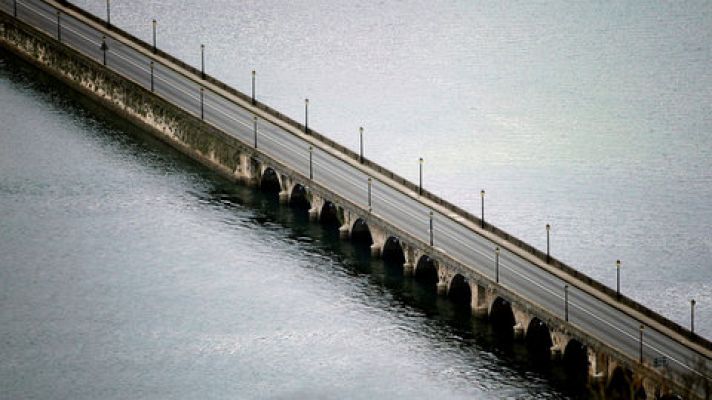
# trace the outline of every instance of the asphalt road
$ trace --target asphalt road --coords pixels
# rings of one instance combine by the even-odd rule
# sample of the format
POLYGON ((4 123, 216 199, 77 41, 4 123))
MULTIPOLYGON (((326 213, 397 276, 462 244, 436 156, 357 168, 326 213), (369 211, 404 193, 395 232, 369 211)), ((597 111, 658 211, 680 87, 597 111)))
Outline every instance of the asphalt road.
MULTIPOLYGON (((573 280, 566 282, 552 273, 507 249, 502 248, 499 265, 500 284, 533 303, 563 318, 564 308, 564 285, 569 283, 569 322, 575 326, 634 360, 639 359, 640 321, 611 304, 586 292, 573 280)), ((154 61, 154 92, 199 118, 201 113, 200 76, 187 76, 112 37, 107 37, 106 66, 147 88, 152 84, 150 62, 154 61)), ((494 280, 495 244, 446 214, 434 210, 434 246, 463 264, 494 280)), ((405 190, 401 190, 374 179, 372 190, 373 213, 425 243, 429 242, 429 213, 431 209, 405 190)), ((665 357, 669 369, 679 373, 705 375, 712 381, 712 360, 650 325, 644 329, 643 358, 652 365, 653 359, 665 357), (697 363, 701 358, 707 365, 702 373, 697 363)), ((367 208, 367 176, 365 172, 319 148, 313 150, 314 180, 335 193, 367 208)), ((298 136, 264 120, 258 120, 257 144, 262 152, 305 176, 309 175, 309 144, 298 136)), ((206 88, 203 93, 204 99, 204 120, 251 146, 254 141, 253 112, 206 88)), ((62 13, 60 17, 62 42, 101 63, 104 56, 101 47, 103 34, 90 24, 62 13)), ((57 9, 40 0, 20 0, 18 4, 18 18, 57 38, 57 9)), ((2 0, 0 8, 12 15, 13 1, 2 0)))

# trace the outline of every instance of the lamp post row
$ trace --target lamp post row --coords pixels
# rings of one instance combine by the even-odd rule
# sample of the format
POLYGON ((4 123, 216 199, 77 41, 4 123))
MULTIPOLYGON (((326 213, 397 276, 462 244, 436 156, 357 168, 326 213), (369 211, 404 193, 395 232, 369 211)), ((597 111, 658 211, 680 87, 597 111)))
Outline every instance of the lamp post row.
MULTIPOLYGON (((695 327, 695 312, 696 300, 690 299, 690 332, 694 335, 695 327)), ((546 223, 546 263, 551 262, 550 243, 550 237, 551 225, 546 223)), ((616 295, 619 299, 621 295, 620 284, 620 273, 621 261, 616 259, 616 295)), ((359 127, 359 162, 364 163, 363 127, 359 127)), ((422 196, 423 186, 423 167, 424 159, 419 157, 419 177, 418 194, 422 196)), ((500 250, 498 246, 495 250, 495 281, 499 284, 499 262, 500 250)), ((481 198, 481 228, 484 228, 485 221, 484 202, 486 193, 483 188, 480 192, 481 198)), ((152 22, 153 44, 152 49, 155 54, 157 50, 157 22, 154 18, 152 22)), ((256 95, 255 91, 256 81, 256 71, 252 69, 251 103, 256 104, 256 95)), ((569 319, 568 295, 569 285, 564 285, 565 321, 569 319)), ((201 77, 205 80, 205 46, 201 43, 201 77)), ((433 247, 433 211, 429 211, 429 243, 433 247)), ((309 179, 313 180, 313 147, 309 146, 309 179)), ((106 36, 102 36, 101 48, 102 52, 103 64, 106 65, 106 52, 108 48, 106 41, 106 36)), ((368 205, 370 213, 372 205, 372 178, 368 177, 368 205)), ((305 133, 309 133, 308 122, 308 113, 309 99, 305 97, 305 122, 304 127, 305 133)), ((201 119, 204 119, 204 88, 200 86, 200 109, 201 119)), ((254 148, 258 147, 257 139, 258 135, 257 123, 259 119, 255 115, 253 124, 254 138, 254 148)), ((57 38, 61 43, 61 12, 57 9, 57 38)), ((150 86, 152 93, 154 90, 154 61, 150 61, 150 86)), ((640 360, 642 363, 643 351, 643 336, 644 326, 640 325, 640 360)), ((107 16, 106 21, 107 26, 111 26, 110 0, 106 0, 106 7, 107 16)), ((13 4, 13 15, 17 18, 17 0, 13 4)))

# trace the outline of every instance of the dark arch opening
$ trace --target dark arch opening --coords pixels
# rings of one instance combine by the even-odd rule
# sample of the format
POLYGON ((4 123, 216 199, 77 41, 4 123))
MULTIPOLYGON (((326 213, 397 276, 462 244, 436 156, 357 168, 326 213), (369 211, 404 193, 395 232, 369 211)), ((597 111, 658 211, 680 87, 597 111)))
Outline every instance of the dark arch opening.
POLYGON ((302 210, 307 210, 310 208, 310 204, 307 198, 307 192, 304 186, 300 184, 296 184, 293 188, 291 194, 289 202, 289 206, 302 210))
POLYGON ((550 359, 551 348, 553 344, 548 326, 544 322, 537 318, 533 318, 529 324, 525 340, 530 356, 538 362, 548 362, 550 359))
POLYGON ((403 249, 399 239, 392 236, 387 239, 384 245, 382 253, 382 257, 384 261, 390 264, 398 265, 402 266, 405 262, 405 257, 403 249))
POLYGON ((354 224, 352 229, 351 236, 352 241, 357 244, 370 246, 373 242, 370 230, 367 224, 364 220, 359 218, 354 224))
POLYGON ((497 297, 492 305, 489 318, 493 329, 499 338, 512 339, 514 334, 514 330, 515 320, 511 305, 508 301, 500 297, 497 297))
POLYGON ((281 187, 277 173, 271 168, 267 168, 262 175, 260 182, 260 188, 263 192, 272 194, 276 194, 281 191, 281 187))
POLYGON ((585 383, 588 379, 589 362, 588 359, 588 348, 580 342, 572 338, 566 345, 563 356, 562 363, 569 381, 575 384, 580 384, 585 383))
POLYGON ((613 399, 628 400, 632 400, 633 395, 632 380, 632 371, 620 367, 616 367, 611 375, 611 377, 606 391, 609 398, 613 399))
POLYGON ((466 278, 460 274, 456 274, 451 281, 450 286, 448 293, 448 297, 457 305, 470 307, 471 303, 472 295, 470 286, 466 278))
POLYGON ((320 220, 321 224, 326 226, 333 227, 340 227, 340 221, 338 217, 338 209, 334 203, 326 201, 323 206, 320 215, 320 220))
POLYGON ((641 384, 637 389, 635 392, 635 399, 638 400, 647 400, 647 394, 644 388, 641 384))
POLYGON ((414 276, 417 281, 426 285, 432 288, 434 292, 437 289, 438 277, 437 269, 434 260, 427 256, 422 256, 419 260, 416 267, 414 276))

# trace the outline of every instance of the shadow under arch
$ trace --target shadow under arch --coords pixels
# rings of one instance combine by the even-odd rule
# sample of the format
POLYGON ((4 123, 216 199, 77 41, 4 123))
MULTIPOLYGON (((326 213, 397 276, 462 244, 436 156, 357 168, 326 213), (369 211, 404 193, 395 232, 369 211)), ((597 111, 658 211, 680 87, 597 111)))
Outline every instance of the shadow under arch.
POLYGON ((621 400, 633 400, 635 394, 633 384, 633 372, 620 366, 617 366, 613 371, 605 391, 607 398, 621 400))
POLYGON ((337 206, 333 203, 329 201, 325 201, 322 207, 320 214, 320 223, 325 226, 330 227, 334 227, 339 228, 341 224, 338 214, 338 210, 337 206))
POLYGON ((512 340, 514 336, 515 317, 510 303, 501 297, 497 297, 492 304, 489 315, 489 319, 493 330, 497 335, 498 338, 512 340))
POLYGON ((456 274, 452 279, 450 283, 448 293, 448 297, 457 305, 463 307, 471 307, 472 296, 472 292, 468 280, 464 276, 460 274, 456 274))
POLYGON ((436 265, 434 260, 429 257, 424 255, 418 261, 414 272, 414 276, 417 281, 429 287, 432 287, 433 292, 437 290, 438 277, 438 273, 436 265))
POLYGON ((405 253, 399 238, 394 236, 391 236, 385 241, 382 252, 382 257, 385 262, 389 264, 394 265, 402 266, 405 262, 405 253))
POLYGON ((260 191, 270 194, 278 194, 281 190, 281 186, 279 178, 276 171, 269 167, 264 170, 260 179, 260 191))
POLYGON ((564 350, 562 362, 567 379, 572 385, 579 385, 584 384, 588 381, 589 371, 588 348, 579 341, 575 339, 568 340, 568 342, 564 350))
POLYGON ((307 210, 311 207, 310 203, 308 199, 307 192, 306 188, 300 184, 295 184, 291 191, 289 201, 289 206, 301 210, 307 210))
POLYGON ((530 322, 528 326, 525 341, 526 345, 531 357, 538 362, 549 362, 551 351, 553 344, 550 331, 547 325, 538 318, 534 317, 530 322))
POLYGON ((373 242, 372 236, 368 224, 362 218, 358 218, 354 223, 352 227, 351 234, 351 240, 356 244, 361 245, 365 245, 370 246, 373 242))

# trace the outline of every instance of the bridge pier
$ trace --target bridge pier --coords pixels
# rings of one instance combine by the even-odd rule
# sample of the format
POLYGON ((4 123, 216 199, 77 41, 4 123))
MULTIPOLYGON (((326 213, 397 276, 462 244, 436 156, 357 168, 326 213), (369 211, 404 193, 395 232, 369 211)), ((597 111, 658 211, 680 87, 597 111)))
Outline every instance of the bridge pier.
POLYGON ((379 227, 373 224, 369 224, 369 228, 372 240, 372 243, 370 247, 371 255, 373 257, 379 257, 382 255, 386 240, 389 238, 386 232, 379 227))
POLYGON ((410 246, 404 243, 402 245, 404 253, 405 260, 403 266, 403 276, 412 276, 414 273, 416 260, 415 255, 415 250, 410 246))
POLYGON ((238 163, 236 171, 234 173, 238 180, 243 184, 247 186, 252 187, 257 186, 257 171, 259 171, 259 165, 257 161, 253 159, 251 155, 247 153, 239 153, 238 158, 238 163))
POLYGON ((309 221, 316 222, 320 220, 322 208, 324 207, 325 200, 320 196, 311 192, 307 195, 310 200, 310 204, 311 206, 308 211, 309 217, 309 221))
POLYGON ((471 300, 471 306, 473 315, 480 317, 487 317, 489 308, 488 305, 487 291, 485 287, 474 281, 470 281, 470 286, 472 295, 471 300))

